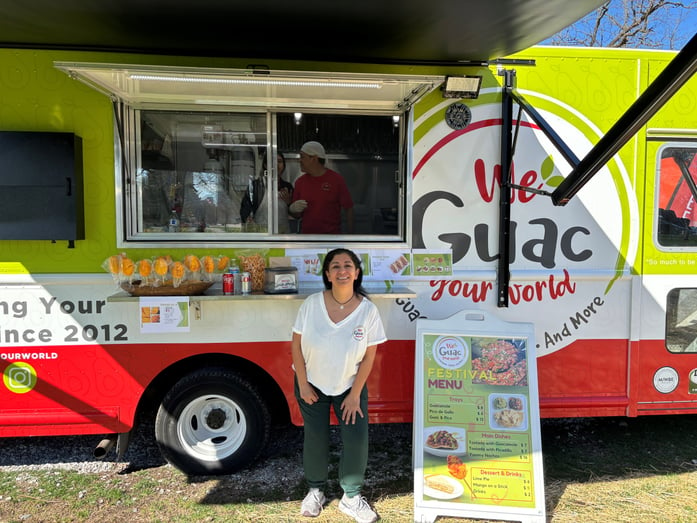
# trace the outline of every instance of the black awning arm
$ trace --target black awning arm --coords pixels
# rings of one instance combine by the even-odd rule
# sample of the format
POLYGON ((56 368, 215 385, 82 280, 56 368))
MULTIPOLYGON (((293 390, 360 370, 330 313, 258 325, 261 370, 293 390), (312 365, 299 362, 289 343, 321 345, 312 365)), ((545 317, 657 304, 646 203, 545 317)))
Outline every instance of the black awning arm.
POLYGON ((697 35, 696 33, 680 52, 672 60, 640 96, 587 154, 552 193, 553 204, 561 206, 565 205, 629 140, 690 78, 697 70, 697 35))
MULTIPOLYGON (((559 151, 573 169, 580 163, 579 159, 552 127, 532 105, 528 103, 526 99, 518 92, 514 90, 510 94, 515 101, 538 127, 559 151)), ((531 192, 535 192, 531 188, 527 188, 531 192)))
POLYGON ((513 99, 511 95, 512 91, 515 86, 515 70, 500 70, 499 74, 504 77, 502 92, 502 116, 500 149, 501 171, 499 198, 499 238, 498 261, 496 277, 497 283, 497 306, 501 308, 508 306, 509 294, 510 270, 509 264, 510 256, 510 199, 511 189, 510 185, 513 150, 512 126, 513 122, 513 99))

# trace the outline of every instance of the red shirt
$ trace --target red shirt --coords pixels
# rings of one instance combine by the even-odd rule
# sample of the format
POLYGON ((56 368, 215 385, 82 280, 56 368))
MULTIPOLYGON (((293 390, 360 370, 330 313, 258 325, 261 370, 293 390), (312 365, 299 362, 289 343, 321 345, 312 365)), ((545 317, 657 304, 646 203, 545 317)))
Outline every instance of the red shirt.
POLYGON ((348 209, 353 208, 353 202, 347 186, 342 176, 331 169, 327 169, 321 176, 315 177, 305 173, 296 180, 293 195, 293 201, 300 200, 306 200, 308 204, 302 215, 301 234, 341 234, 341 208, 348 209))

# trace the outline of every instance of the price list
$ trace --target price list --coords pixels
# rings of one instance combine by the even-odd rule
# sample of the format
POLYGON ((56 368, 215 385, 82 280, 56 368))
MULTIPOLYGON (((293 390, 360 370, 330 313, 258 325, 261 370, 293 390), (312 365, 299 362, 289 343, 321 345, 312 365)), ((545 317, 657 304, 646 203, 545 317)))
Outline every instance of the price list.
POLYGON ((480 397, 474 396, 459 396, 435 394, 429 395, 426 409, 428 422, 437 424, 450 423, 460 423, 464 420, 468 420, 475 423, 484 423, 485 419, 485 408, 480 397))
POLYGON ((518 463, 530 463, 530 437, 526 434, 503 434, 487 432, 479 432, 469 431, 468 438, 468 455, 470 459, 487 460, 508 461, 518 463))
POLYGON ((528 503, 533 501, 532 472, 528 471, 483 467, 473 467, 471 477, 473 495, 480 501, 500 502, 504 500, 528 503))

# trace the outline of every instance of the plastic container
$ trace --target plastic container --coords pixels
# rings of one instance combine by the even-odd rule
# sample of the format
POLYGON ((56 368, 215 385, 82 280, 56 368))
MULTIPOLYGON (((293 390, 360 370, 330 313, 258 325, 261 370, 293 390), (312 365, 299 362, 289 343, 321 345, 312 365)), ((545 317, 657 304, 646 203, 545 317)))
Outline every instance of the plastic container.
POLYGON ((180 221, 179 216, 176 209, 172 209, 168 220, 167 227, 167 232, 179 232, 180 228, 180 221))
POLYGON ((232 260, 229 268, 228 273, 232 274, 233 278, 233 295, 242 295, 241 288, 241 281, 240 270, 236 260, 232 260))
POLYGON ((269 294, 285 294, 298 292, 298 276, 296 267, 275 267, 273 268, 265 268, 265 276, 264 293, 269 294))

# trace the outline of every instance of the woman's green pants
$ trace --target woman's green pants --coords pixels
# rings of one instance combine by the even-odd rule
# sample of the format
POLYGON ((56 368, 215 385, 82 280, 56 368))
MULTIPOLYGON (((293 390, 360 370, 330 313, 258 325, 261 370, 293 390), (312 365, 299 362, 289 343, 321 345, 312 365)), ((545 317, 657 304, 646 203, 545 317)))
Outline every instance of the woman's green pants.
POLYGON ((332 406, 339 423, 342 445, 339 464, 339 482, 345 494, 350 498, 360 494, 364 481, 368 457, 368 393, 366 385, 361 392, 360 406, 364 416, 357 415, 355 424, 347 424, 342 421, 341 412, 341 403, 348 394, 350 389, 337 396, 328 396, 315 388, 319 400, 310 406, 300 396, 296 378, 295 383, 295 394, 304 422, 304 437, 303 460, 305 478, 309 487, 326 491, 328 477, 330 432, 330 410, 332 406))

